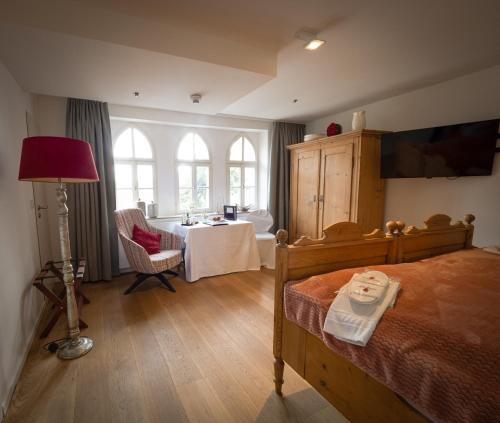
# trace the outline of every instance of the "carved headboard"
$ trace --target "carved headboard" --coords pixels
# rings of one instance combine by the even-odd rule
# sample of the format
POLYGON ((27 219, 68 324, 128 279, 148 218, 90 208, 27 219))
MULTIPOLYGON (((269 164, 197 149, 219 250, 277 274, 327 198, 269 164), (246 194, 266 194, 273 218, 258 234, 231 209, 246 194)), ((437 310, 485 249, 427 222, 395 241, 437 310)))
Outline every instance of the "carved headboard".
MULTIPOLYGON (((464 217, 465 223, 458 221, 452 224, 449 216, 442 214, 436 214, 425 220, 425 228, 418 228, 414 226, 410 226, 404 230, 404 223, 400 222, 396 232, 397 243, 396 254, 393 262, 397 263, 414 261, 438 255, 472 247, 472 240, 474 227, 472 223, 475 219, 474 215, 468 214, 464 217)), ((390 236, 395 236, 394 222, 387 222, 390 236)))
POLYGON ((277 271, 288 280, 300 278, 344 268, 378 264, 408 262, 466 248, 471 248, 474 227, 472 223, 475 218, 469 214, 465 216, 465 224, 461 221, 452 224, 449 216, 442 214, 436 214, 424 221, 425 227, 420 229, 414 226, 409 226, 406 230, 404 221, 387 221, 387 233, 377 229, 368 234, 363 234, 359 225, 352 222, 343 222, 331 225, 323 231, 323 238, 315 239, 303 236, 291 245, 286 244, 288 233, 284 230, 279 230, 276 236, 277 242, 277 271))

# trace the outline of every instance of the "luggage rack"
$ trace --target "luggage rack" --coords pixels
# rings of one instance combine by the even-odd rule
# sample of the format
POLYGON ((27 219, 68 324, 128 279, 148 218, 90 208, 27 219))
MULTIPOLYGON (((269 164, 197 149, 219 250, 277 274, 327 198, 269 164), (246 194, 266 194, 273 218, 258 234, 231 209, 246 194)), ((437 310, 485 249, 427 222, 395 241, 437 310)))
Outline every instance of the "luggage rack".
MULTIPOLYGON (((52 314, 44 330, 41 332, 40 339, 46 338, 57 322, 62 313, 67 314, 66 293, 62 271, 63 261, 48 261, 37 276, 33 279, 33 285, 42 292, 47 299, 52 302, 52 314), (45 282, 51 279, 56 279, 55 283, 53 287, 49 287, 45 282), (56 292, 56 288, 63 288, 56 292)), ((73 259, 74 273, 74 286, 79 315, 81 315, 80 311, 83 305, 91 302, 80 290, 80 286, 83 280, 86 264, 86 258, 81 258, 77 261, 73 259)), ((86 328, 89 326, 79 317, 79 323, 81 329, 86 328)))

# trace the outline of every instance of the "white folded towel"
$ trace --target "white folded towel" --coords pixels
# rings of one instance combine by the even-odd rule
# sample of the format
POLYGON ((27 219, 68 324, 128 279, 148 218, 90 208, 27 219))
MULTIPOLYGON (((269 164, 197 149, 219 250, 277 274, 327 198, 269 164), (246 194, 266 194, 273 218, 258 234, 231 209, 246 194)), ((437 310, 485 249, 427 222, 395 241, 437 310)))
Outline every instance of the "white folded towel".
POLYGON ((334 300, 331 305, 326 318, 323 329, 326 332, 331 334, 340 340, 361 346, 365 346, 371 337, 380 319, 388 307, 393 307, 400 285, 398 281, 389 278, 389 283, 385 292, 376 302, 363 304, 352 300, 349 295, 349 287, 352 282, 358 283, 366 277, 362 274, 355 274, 349 283, 343 286, 334 300))

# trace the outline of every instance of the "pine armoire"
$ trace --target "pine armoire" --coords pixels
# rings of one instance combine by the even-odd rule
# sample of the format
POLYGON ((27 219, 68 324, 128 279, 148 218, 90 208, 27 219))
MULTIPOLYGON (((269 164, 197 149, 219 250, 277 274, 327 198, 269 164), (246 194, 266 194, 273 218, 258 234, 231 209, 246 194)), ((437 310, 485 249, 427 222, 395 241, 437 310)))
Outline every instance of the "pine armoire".
POLYGON ((382 228, 384 215, 384 182, 380 177, 380 136, 386 132, 365 129, 288 146, 291 156, 290 183, 290 218, 289 237, 294 241, 303 236, 318 238, 322 236, 323 229, 335 223, 343 221, 351 221, 359 223, 366 234, 377 228, 382 228))

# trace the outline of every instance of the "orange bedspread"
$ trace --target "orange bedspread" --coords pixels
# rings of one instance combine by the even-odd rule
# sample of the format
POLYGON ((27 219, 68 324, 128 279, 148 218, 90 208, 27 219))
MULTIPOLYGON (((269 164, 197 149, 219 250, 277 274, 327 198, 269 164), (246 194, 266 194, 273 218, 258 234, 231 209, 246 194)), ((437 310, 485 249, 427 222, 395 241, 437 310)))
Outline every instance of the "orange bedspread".
POLYGON ((386 311, 366 347, 356 346, 336 339, 322 330, 325 317, 338 289, 350 280, 353 273, 364 268, 342 270, 287 284, 285 288, 285 312, 287 318, 322 339, 327 346, 400 395, 431 420, 442 422, 500 422, 500 256, 474 249, 460 251, 413 263, 369 267, 400 279, 401 290, 394 308, 386 311))

